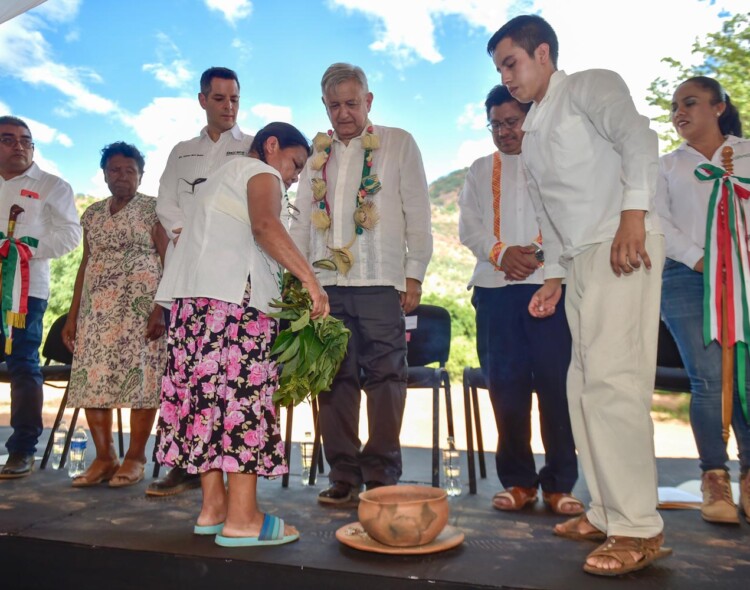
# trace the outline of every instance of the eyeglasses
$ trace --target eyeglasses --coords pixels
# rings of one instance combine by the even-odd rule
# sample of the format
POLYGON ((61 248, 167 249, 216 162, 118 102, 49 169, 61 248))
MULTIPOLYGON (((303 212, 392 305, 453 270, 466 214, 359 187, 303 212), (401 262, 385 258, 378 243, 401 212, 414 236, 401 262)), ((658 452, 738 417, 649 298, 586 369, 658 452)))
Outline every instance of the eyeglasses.
POLYGON ((504 129, 509 131, 515 128, 520 122, 520 118, 510 118, 503 121, 492 120, 485 125, 489 131, 494 133, 504 129))
POLYGON ((13 148, 20 144, 24 149, 30 149, 34 148, 34 142, 28 138, 24 138, 18 139, 14 137, 0 137, 0 143, 9 148, 13 148))

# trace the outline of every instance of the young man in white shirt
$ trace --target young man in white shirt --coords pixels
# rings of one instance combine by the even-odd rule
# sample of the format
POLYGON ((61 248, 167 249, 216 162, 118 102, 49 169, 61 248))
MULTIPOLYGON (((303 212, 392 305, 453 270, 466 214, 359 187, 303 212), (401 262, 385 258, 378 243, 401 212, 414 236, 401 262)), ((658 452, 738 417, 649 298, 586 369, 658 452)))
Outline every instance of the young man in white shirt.
POLYGON ((534 102, 524 124, 523 152, 532 196, 538 203, 546 253, 545 283, 532 298, 528 310, 535 317, 549 317, 561 299, 561 279, 567 278, 565 308, 573 339, 573 352, 567 391, 575 441, 592 500, 588 512, 554 528, 557 535, 569 538, 608 539, 586 558, 585 572, 610 576, 637 570, 670 553, 663 547, 663 522, 657 511, 657 482, 650 409, 655 373, 661 279, 665 246, 653 205, 658 164, 657 139, 646 118, 637 114, 627 87, 615 72, 591 70, 568 75, 557 69, 558 42, 554 30, 542 17, 525 15, 509 21, 491 37, 487 49, 511 94, 521 102, 534 102))
MULTIPOLYGON (((190 215, 195 197, 210 174, 231 159, 247 155, 253 137, 242 132, 236 122, 239 107, 240 87, 237 75, 233 70, 222 67, 212 67, 203 72, 200 81, 199 103, 206 113, 207 124, 197 137, 178 143, 171 152, 160 181, 156 210, 162 224, 171 240, 167 253, 165 264, 169 264, 169 258, 186 220, 190 215)), ((166 475, 148 486, 146 494, 152 496, 174 495, 186 490, 200 487, 200 476, 187 474, 183 469, 174 468, 166 475)))
POLYGON ((584 511, 584 505, 570 493, 578 477, 576 452, 568 413, 565 382, 570 359, 571 337, 563 308, 558 309, 549 318, 537 319, 528 314, 528 301, 543 282, 543 238, 529 194, 521 157, 522 127, 530 105, 520 103, 500 84, 491 90, 485 102, 488 123, 497 151, 474 162, 470 167, 460 198, 459 234, 461 242, 476 255, 477 263, 469 285, 474 288, 472 302, 476 310, 477 352, 488 387, 498 429, 497 472, 504 489, 493 497, 493 507, 502 511, 517 511, 536 502, 540 486, 545 504, 556 514, 577 515, 584 511), (531 402, 534 389, 537 395, 546 462, 537 474, 531 444, 531 402))
MULTIPOLYGON (((0 214, 6 215, 14 204, 24 208, 16 220, 14 239, 33 238, 38 244, 28 264, 28 285, 27 310, 24 327, 12 327, 12 349, 5 359, 10 373, 11 397, 11 425, 13 432, 5 444, 10 456, 0 472, 1 480, 28 476, 32 471, 37 442, 42 432, 43 379, 39 366, 39 349, 42 339, 42 322, 50 291, 49 260, 60 257, 74 249, 81 241, 82 233, 72 189, 66 181, 43 171, 33 162, 34 143, 28 126, 22 119, 4 115, 0 120, 0 214)), ((5 341, 8 336, 3 330, 1 344, 5 349, 5 341)))
POLYGON ((406 342, 404 314, 413 311, 421 299, 421 285, 433 250, 428 189, 420 153, 413 136, 401 129, 374 125, 367 119, 373 99, 362 68, 338 62, 327 69, 321 81, 323 100, 333 130, 314 139, 315 152, 302 173, 295 203, 299 213, 290 230, 294 241, 311 262, 326 261, 318 277, 328 294, 332 315, 342 320, 352 333, 345 358, 329 392, 320 394, 320 425, 327 461, 331 466, 330 487, 319 494, 321 504, 340 504, 355 499, 363 482, 369 488, 397 483, 403 470, 399 438, 406 393, 406 342), (367 395, 369 438, 363 448, 358 436, 359 408, 362 387, 367 395))

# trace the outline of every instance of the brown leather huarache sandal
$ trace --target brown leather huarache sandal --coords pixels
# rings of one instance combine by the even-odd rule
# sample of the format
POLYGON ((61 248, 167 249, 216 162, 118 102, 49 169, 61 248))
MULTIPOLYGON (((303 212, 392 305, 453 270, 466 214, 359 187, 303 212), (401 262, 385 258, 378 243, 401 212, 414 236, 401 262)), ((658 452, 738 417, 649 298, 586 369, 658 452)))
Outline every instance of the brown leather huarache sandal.
POLYGON ((585 507, 582 502, 570 493, 551 493, 543 492, 543 500, 550 510, 556 514, 566 516, 573 516, 581 514, 585 511, 585 507))
POLYGON ((587 556, 587 562, 590 557, 611 558, 621 565, 617 568, 609 569, 597 567, 584 563, 583 569, 587 573, 602 576, 618 576, 643 569, 655 561, 668 556, 672 554, 672 549, 662 547, 665 536, 661 533, 649 539, 621 536, 611 536, 601 545, 587 556), (640 558, 633 557, 632 553, 641 554, 640 558))
POLYGON ((564 538, 579 541, 604 541, 608 536, 603 531, 596 529, 586 532, 580 532, 578 527, 582 524, 593 526, 588 519, 586 513, 568 520, 555 526, 552 534, 564 538))
POLYGON ((495 494, 492 500, 492 504, 495 509, 503 511, 518 511, 531 504, 537 501, 537 488, 528 488, 517 486, 513 486, 495 494))

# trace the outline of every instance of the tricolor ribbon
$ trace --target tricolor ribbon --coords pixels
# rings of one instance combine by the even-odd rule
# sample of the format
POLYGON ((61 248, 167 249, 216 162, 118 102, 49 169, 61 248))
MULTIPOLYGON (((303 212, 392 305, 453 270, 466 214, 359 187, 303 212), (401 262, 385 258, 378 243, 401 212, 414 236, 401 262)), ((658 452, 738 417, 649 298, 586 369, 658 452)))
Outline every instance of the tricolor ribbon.
POLYGON ((727 319, 728 346, 735 346, 738 386, 742 408, 746 421, 749 416, 746 387, 746 362, 750 337, 750 313, 748 307, 748 295, 750 291, 750 260, 748 252, 748 230, 744 210, 740 201, 750 199, 750 191, 739 184, 750 185, 750 179, 730 174, 722 168, 708 163, 702 163, 693 171, 698 180, 714 182, 708 205, 703 277, 704 285, 703 307, 704 313, 704 342, 706 346, 714 339, 721 343, 722 325, 722 293, 723 273, 726 272, 727 319))
POLYGON ((24 328, 26 315, 28 308, 28 299, 30 272, 29 263, 38 245, 38 239, 27 236, 20 238, 8 237, 0 230, 0 246, 1 272, 0 283, 0 312, 2 316, 2 324, 5 336, 5 355, 10 354, 12 346, 12 328, 24 328))

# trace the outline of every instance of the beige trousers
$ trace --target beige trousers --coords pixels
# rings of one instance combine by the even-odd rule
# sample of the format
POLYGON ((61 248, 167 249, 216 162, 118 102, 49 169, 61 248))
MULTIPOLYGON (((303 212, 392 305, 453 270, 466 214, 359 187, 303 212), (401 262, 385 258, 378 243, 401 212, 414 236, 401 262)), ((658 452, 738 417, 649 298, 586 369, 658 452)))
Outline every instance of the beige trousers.
POLYGON ((650 414, 655 375, 662 268, 664 263, 664 237, 659 235, 647 235, 646 248, 652 263, 651 271, 642 267, 628 275, 616 276, 610 266, 611 241, 595 245, 574 258, 568 272, 565 307, 573 342, 573 353, 567 381, 568 402, 574 437, 583 471, 592 499, 587 516, 593 525, 607 534, 646 538, 653 537, 663 530, 663 521, 657 511, 657 480, 652 421, 650 414))

